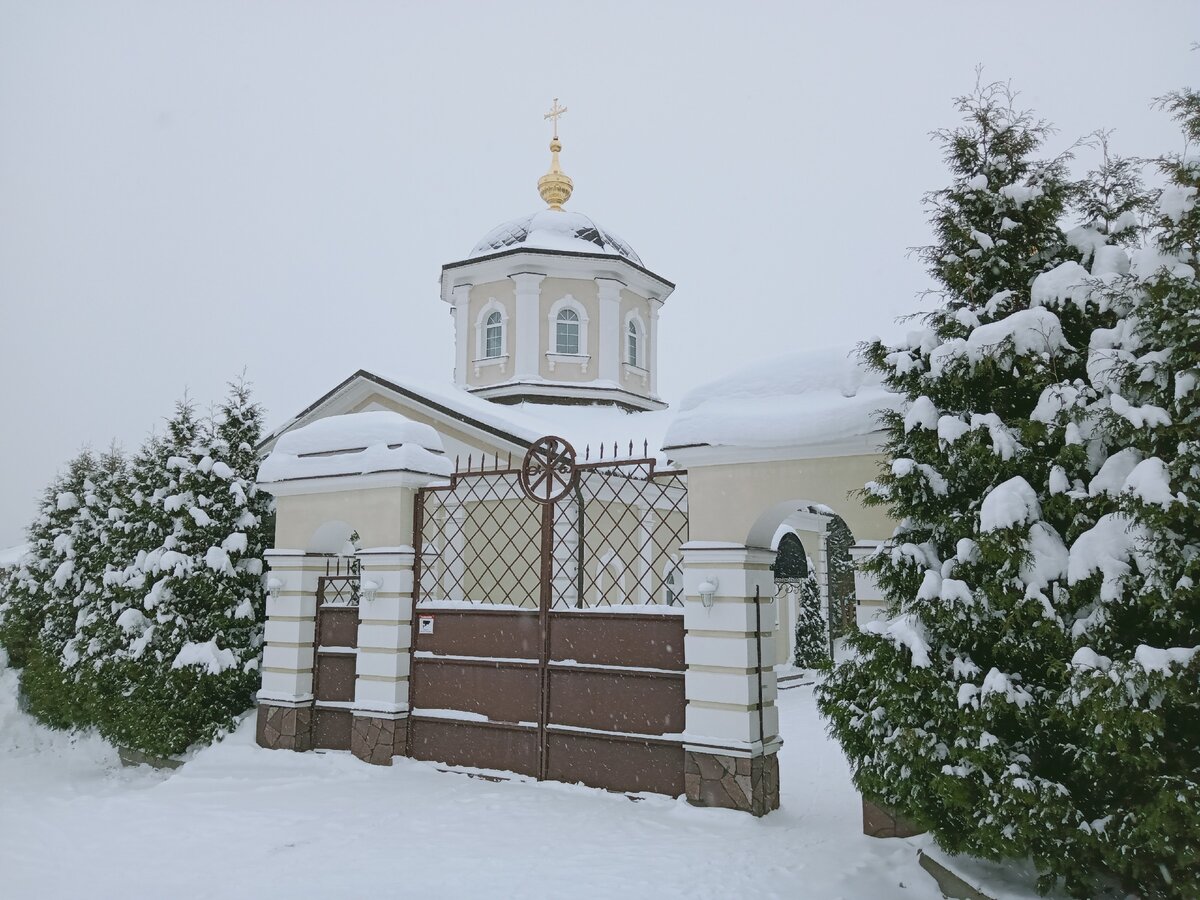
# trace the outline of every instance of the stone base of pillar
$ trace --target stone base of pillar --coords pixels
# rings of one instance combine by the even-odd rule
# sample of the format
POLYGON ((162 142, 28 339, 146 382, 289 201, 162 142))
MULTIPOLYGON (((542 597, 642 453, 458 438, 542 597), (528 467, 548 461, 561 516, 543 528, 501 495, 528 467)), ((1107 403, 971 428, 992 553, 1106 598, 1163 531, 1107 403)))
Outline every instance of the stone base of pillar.
POLYGON ((391 765, 393 756, 404 755, 407 732, 407 718, 398 719, 356 715, 353 718, 351 738, 351 752, 361 760, 374 765, 391 765))
POLYGON ((258 745, 268 749, 284 749, 296 751, 308 751, 312 749, 312 706, 276 706, 260 703, 257 710, 256 737, 258 745))
POLYGON ((734 809, 762 816, 780 807, 778 756, 774 752, 764 756, 742 757, 685 751, 685 788, 688 801, 694 805, 734 809))
POLYGON ((889 808, 862 797, 862 808, 863 834, 878 838, 901 838, 910 837, 925 833, 926 829, 921 828, 889 808))

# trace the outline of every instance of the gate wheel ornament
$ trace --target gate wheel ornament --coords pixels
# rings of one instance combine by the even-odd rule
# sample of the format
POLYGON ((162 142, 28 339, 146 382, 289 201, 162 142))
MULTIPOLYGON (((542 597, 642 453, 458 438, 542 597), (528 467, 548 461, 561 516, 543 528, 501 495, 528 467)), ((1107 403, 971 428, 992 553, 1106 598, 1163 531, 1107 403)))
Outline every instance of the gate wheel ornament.
POLYGON ((524 458, 520 474, 521 484, 527 495, 540 503, 552 503, 562 498, 574 487, 577 477, 575 449, 565 439, 554 436, 547 436, 540 439, 530 447, 524 458))

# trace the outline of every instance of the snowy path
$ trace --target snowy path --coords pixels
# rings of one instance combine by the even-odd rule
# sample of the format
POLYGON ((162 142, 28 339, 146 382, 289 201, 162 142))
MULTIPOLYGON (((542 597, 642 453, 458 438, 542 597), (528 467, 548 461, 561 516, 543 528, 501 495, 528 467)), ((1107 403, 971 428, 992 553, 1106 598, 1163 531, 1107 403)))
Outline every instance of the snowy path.
POLYGON ((0 669, 0 896, 7 898, 229 898, 373 896, 679 897, 904 898, 935 900, 941 894, 917 865, 913 843, 862 837, 856 796, 837 747, 824 736, 808 686, 789 690, 779 696, 786 744, 782 754, 783 809, 761 820, 728 811, 694 809, 681 801, 655 797, 638 802, 591 789, 545 783, 498 783, 438 772, 428 764, 400 760, 391 768, 371 768, 344 754, 294 754, 259 750, 248 727, 173 774, 115 767, 114 754, 95 739, 74 741, 39 728, 13 709, 14 672, 0 669))

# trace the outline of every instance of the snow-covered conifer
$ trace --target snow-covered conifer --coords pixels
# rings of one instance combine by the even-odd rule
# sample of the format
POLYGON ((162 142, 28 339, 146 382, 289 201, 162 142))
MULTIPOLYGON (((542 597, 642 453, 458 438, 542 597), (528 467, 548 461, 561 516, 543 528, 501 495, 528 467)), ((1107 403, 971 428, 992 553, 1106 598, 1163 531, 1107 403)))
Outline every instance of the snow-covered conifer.
POLYGON ((796 586, 797 596, 796 609, 795 644, 793 662, 797 667, 812 669, 827 669, 830 663, 827 623, 822 613, 819 584, 811 565, 796 586))
POLYGON ((1069 575, 1078 610, 1071 631, 1077 645, 1069 667, 1071 681, 1059 704, 1070 739, 1073 801, 1080 809, 1079 835, 1070 854, 1075 867, 1106 871, 1138 895, 1185 898, 1200 895, 1200 486, 1200 154, 1200 92, 1184 91, 1167 96, 1164 104, 1184 126, 1185 152, 1160 162, 1168 181, 1154 209, 1152 244, 1134 253, 1129 273, 1099 290, 1126 313, 1117 327, 1092 336, 1092 389, 1099 394, 1089 411, 1101 464, 1086 493, 1094 505, 1091 525, 1073 540, 1069 554, 1069 575))
POLYGON ((178 753, 193 743, 210 740, 252 704, 262 638, 262 555, 269 539, 269 498, 255 490, 255 446, 260 436, 262 414, 243 383, 233 385, 215 420, 198 422, 190 403, 180 403, 163 440, 150 443, 134 466, 136 483, 143 468, 152 482, 136 491, 145 505, 143 536, 157 535, 158 541, 140 554, 123 580, 142 596, 140 604, 124 603, 117 623, 126 646, 115 654, 111 677, 124 684, 122 703, 114 705, 102 728, 116 743, 161 755, 178 753))
POLYGON ((57 728, 88 724, 92 694, 87 683, 78 686, 73 669, 78 661, 76 635, 81 608, 97 597, 96 573, 89 568, 97 557, 91 550, 97 529, 94 514, 96 457, 86 449, 74 458, 44 494, 39 513, 28 533, 29 549, 17 570, 11 598, 6 603, 2 639, 13 665, 23 666, 21 688, 32 713, 57 728))
POLYGON ((869 563, 889 601, 889 620, 872 623, 849 640, 856 654, 835 669, 820 691, 821 708, 852 764, 856 785, 867 795, 929 826, 944 847, 992 858, 1030 855, 1052 877, 1061 872, 1079 823, 1067 787, 1071 758, 1051 713, 1066 687, 1072 648, 1067 543, 1074 510, 1050 499, 1066 474, 1055 471, 1066 445, 1078 440, 1072 428, 1046 422, 1062 387, 1086 380, 1088 341, 1106 313, 1086 304, 1045 304, 1034 287, 1052 287, 1038 277, 1081 259, 1058 224, 1076 190, 1067 179, 1064 158, 1038 159, 1049 128, 1015 106, 1006 85, 986 85, 956 102, 965 124, 938 134, 954 182, 926 197, 936 241, 921 253, 935 282, 938 307, 899 345, 870 344, 864 356, 908 402, 904 410, 886 415, 888 462, 864 500, 887 506, 900 525, 888 546, 869 563))
POLYGON ((826 621, 822 613, 819 586, 811 559, 807 555, 800 539, 793 533, 785 533, 779 542, 774 567, 777 595, 782 600, 785 595, 795 595, 796 618, 794 629, 794 648, 792 661, 797 667, 815 669, 829 667, 829 638, 826 621))

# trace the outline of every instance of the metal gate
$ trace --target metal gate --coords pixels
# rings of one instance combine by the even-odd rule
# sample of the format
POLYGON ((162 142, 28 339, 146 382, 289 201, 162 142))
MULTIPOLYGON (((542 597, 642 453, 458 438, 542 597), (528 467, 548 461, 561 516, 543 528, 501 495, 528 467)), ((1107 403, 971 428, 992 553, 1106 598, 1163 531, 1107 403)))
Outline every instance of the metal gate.
POLYGON ((531 447, 520 467, 485 464, 455 473, 448 485, 421 490, 415 508, 416 558, 408 755, 450 765, 511 772, 617 790, 682 794, 684 701, 681 547, 688 539, 686 473, 676 470, 658 471, 652 458, 595 460, 576 461, 574 449, 562 438, 546 437, 531 447))
POLYGON ((313 678, 313 748, 348 750, 351 743, 352 715, 351 710, 355 696, 359 594, 359 561, 351 558, 333 558, 326 563, 326 575, 319 577, 315 621, 313 678))

